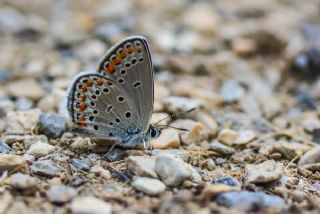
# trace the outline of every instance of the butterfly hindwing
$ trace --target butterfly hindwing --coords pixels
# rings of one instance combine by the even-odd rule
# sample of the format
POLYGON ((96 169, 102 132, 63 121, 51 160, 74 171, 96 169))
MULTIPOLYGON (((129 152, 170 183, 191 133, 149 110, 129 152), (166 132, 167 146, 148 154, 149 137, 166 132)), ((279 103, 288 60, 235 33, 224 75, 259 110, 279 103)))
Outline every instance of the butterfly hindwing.
POLYGON ((132 36, 118 43, 109 50, 101 61, 98 69, 98 73, 111 79, 117 83, 127 94, 133 105, 133 110, 137 115, 137 126, 141 126, 142 131, 146 131, 152 114, 153 106, 153 92, 154 88, 152 62, 149 49, 145 38, 140 36, 132 36))
POLYGON ((133 111, 131 101, 128 96, 119 84, 111 79, 96 73, 89 73, 83 72, 76 77, 68 94, 68 109, 71 119, 77 126, 76 130, 77 130, 84 134, 94 136, 101 139, 114 139, 118 140, 122 138, 128 128, 132 127, 135 118, 138 118, 137 113, 133 111))

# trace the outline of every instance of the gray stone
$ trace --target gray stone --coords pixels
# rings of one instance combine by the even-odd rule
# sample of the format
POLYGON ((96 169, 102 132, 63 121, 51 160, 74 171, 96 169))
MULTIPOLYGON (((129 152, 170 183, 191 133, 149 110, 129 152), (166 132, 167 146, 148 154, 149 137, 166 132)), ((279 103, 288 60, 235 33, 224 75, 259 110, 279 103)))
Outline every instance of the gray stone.
POLYGON ((159 180, 145 177, 137 177, 132 183, 132 185, 135 189, 145 193, 152 196, 158 195, 163 192, 165 191, 166 186, 160 181, 159 180))
POLYGON ((7 121, 6 134, 23 134, 23 135, 27 134, 31 134, 35 127, 39 119, 40 111, 39 109, 30 109, 32 110, 20 111, 12 111, 8 112, 7 117, 7 121))
POLYGON ((283 174, 283 165, 282 163, 278 163, 273 160, 268 160, 264 162, 259 164, 253 165, 255 164, 250 164, 246 165, 245 169, 246 171, 246 178, 247 182, 252 183, 264 183, 274 181, 280 179, 282 174, 283 174))
POLYGON ((71 204, 71 212, 74 214, 111 214, 112 212, 112 208, 110 204, 102 200, 92 196, 87 196, 83 197, 79 197, 74 199, 71 204))
POLYGON ((223 184, 230 186, 241 186, 241 185, 238 180, 231 176, 223 176, 225 177, 221 177, 215 180, 214 183, 223 184))
POLYGON ((220 90, 221 96, 223 97, 224 101, 230 102, 237 101, 241 97, 244 95, 245 91, 244 89, 237 81, 233 80, 228 80, 230 81, 225 81, 222 86, 220 90))
POLYGON ((285 201, 281 198, 279 196, 267 195, 266 193, 262 192, 256 192, 242 191, 240 192, 228 192, 218 195, 215 201, 219 204, 228 207, 236 207, 242 211, 252 211, 256 212, 257 210, 265 207, 276 208, 280 208, 280 209, 285 207, 285 201))
POLYGON ((122 159, 126 156, 126 154, 125 150, 116 148, 111 149, 113 150, 107 152, 105 156, 106 159, 111 162, 118 161, 122 159))
POLYGON ((158 177, 155 171, 155 159, 154 157, 140 156, 129 156, 127 160, 127 167, 129 171, 135 175, 140 176, 142 176, 156 178, 158 177))
POLYGON ((56 186, 52 186, 47 192, 47 196, 50 202, 61 204, 71 201, 71 199, 75 197, 77 193, 78 192, 74 189, 73 188, 62 185, 54 185, 56 186))
POLYGON ((223 155, 230 155, 234 153, 235 151, 235 149, 233 148, 218 142, 219 141, 215 141, 211 143, 210 144, 209 150, 210 148, 210 150, 215 151, 223 155))
POLYGON ((10 147, 4 142, 2 142, 4 141, 0 139, 0 153, 5 153, 6 154, 11 152, 14 151, 11 147, 10 147))
POLYGON ((39 131, 47 136, 47 137, 52 138, 59 138, 65 130, 66 128, 66 118, 58 114, 54 113, 42 113, 40 116, 40 122, 39 120, 40 129, 39 131))
POLYGON ((32 173, 42 176, 47 177, 52 177, 57 176, 57 174, 63 170, 62 167, 61 167, 52 161, 50 160, 41 160, 34 162, 30 167, 32 173))
POLYGON ((17 99, 15 103, 15 106, 16 110, 20 110, 18 111, 24 110, 28 110, 32 108, 33 108, 34 104, 33 101, 25 97, 21 97, 17 99))
POLYGON ((72 159, 72 161, 71 166, 76 170, 80 170, 84 171, 89 172, 93 164, 90 160, 86 159, 83 160, 79 159, 72 159))
POLYGON ((11 176, 11 186, 12 186, 17 189, 21 190, 34 189, 36 187, 37 183, 37 179, 29 175, 20 173, 17 173, 11 176))
POLYGON ((159 155, 156 159, 156 163, 155 168, 156 172, 164 183, 168 186, 172 187, 176 187, 180 185, 183 181, 187 179, 191 179, 192 175, 192 172, 188 166, 181 160, 176 158, 169 154, 161 154, 163 155, 159 155))
POLYGON ((165 98, 163 102, 166 108, 169 112, 174 112, 174 113, 182 111, 186 111, 191 109, 194 108, 198 108, 202 106, 203 106, 203 104, 200 100, 183 97, 175 96, 172 96, 165 98))

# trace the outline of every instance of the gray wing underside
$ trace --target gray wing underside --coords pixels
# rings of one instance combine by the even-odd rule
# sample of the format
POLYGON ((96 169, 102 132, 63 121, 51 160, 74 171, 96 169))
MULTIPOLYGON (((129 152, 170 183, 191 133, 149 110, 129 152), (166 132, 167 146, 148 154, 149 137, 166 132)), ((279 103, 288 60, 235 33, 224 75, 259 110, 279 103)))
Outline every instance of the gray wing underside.
POLYGON ((132 128, 132 124, 134 124, 134 118, 138 117, 136 112, 132 107, 133 105, 122 87, 112 80, 97 73, 91 73, 83 72, 76 77, 68 93, 68 111, 72 120, 76 126, 74 130, 81 134, 101 139, 108 139, 119 140, 125 137, 126 130, 132 128))
POLYGON ((147 130, 153 109, 154 97, 154 92, 153 71, 150 53, 146 39, 140 36, 132 36, 120 42, 114 46, 106 53, 99 66, 98 71, 101 75, 108 77, 117 82, 126 93, 128 97, 131 101, 133 110, 137 116, 137 124, 144 132, 147 130), (124 59, 121 58, 121 50, 126 52, 126 56, 124 59), (128 46, 133 48, 133 52, 129 54, 128 46), (110 65, 114 65, 112 69, 108 69, 110 65), (120 60, 120 64, 116 61, 114 60, 116 59, 120 60))

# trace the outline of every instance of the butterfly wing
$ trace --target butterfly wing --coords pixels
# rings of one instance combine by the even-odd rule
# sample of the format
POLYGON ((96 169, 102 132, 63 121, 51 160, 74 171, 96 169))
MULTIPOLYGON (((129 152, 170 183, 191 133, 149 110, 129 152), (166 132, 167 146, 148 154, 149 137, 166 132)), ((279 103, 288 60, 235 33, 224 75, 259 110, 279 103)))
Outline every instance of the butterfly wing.
POLYGON ((134 123, 134 118, 138 117, 137 113, 132 109, 133 104, 126 93, 119 84, 111 79, 96 73, 92 73, 82 72, 74 80, 68 93, 68 104, 67 104, 69 115, 76 126, 76 130, 80 133, 102 139, 108 139, 119 140, 125 138, 128 128, 130 129, 134 123))
POLYGON ((142 131, 146 131, 153 111, 154 95, 153 71, 151 57, 147 42, 145 38, 140 36, 133 36, 126 39, 113 46, 106 54, 99 64, 98 73, 111 79, 120 85, 127 94, 133 105, 133 110, 137 115, 137 125, 142 127, 142 131))

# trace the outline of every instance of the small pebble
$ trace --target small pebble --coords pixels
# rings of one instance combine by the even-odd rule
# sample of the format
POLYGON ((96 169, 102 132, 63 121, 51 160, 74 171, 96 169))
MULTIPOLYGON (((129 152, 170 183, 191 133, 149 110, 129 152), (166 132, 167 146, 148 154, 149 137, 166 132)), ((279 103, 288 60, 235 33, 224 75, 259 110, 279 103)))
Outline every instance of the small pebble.
POLYGON ((168 186, 172 187, 176 187, 180 185, 184 180, 189 179, 191 178, 192 174, 192 173, 189 167, 181 160, 176 158, 171 155, 167 154, 160 154, 156 159, 156 163, 155 168, 156 172, 164 183, 168 186))
POLYGON ((53 177, 59 175, 57 174, 63 170, 59 165, 50 160, 40 160, 35 162, 30 166, 30 168, 32 173, 34 173, 34 174, 46 177, 53 177))
POLYGON ((244 95, 245 91, 243 87, 236 81, 232 80, 228 80, 230 81, 225 81, 222 86, 220 90, 220 93, 224 100, 224 101, 229 102, 233 102, 238 100, 244 95))
POLYGON ((176 130, 172 129, 166 129, 162 131, 159 137, 152 139, 151 140, 151 144, 154 150, 155 149, 170 149, 179 148, 180 144, 180 139, 179 134, 176 130))
POLYGON ((220 165, 225 163, 226 161, 226 159, 225 158, 221 158, 219 157, 215 159, 216 164, 220 165))
POLYGON ((102 166, 96 165, 98 166, 93 166, 90 170, 90 172, 95 174, 95 175, 100 177, 106 180, 110 180, 112 176, 111 175, 110 171, 101 167, 102 166))
POLYGON ((88 150, 89 146, 87 141, 83 138, 79 137, 77 137, 70 145, 69 147, 71 151, 78 153, 82 153, 88 150))
POLYGON ((19 170, 24 169, 26 165, 26 161, 20 156, 19 155, 5 154, 0 154, 0 171, 4 171, 19 170))
POLYGON ((83 160, 79 159, 72 159, 72 163, 71 164, 73 168, 73 169, 77 170, 81 170, 84 171, 89 172, 93 164, 90 160, 86 159, 83 160))
POLYGON ((22 111, 8 112, 7 117, 7 121, 6 134, 23 134, 23 135, 27 134, 31 134, 35 127, 39 119, 40 111, 39 109, 32 109, 30 110, 22 111))
POLYGON ((140 156, 129 156, 127 160, 127 167, 129 171, 135 175, 143 177, 147 177, 156 178, 158 177, 155 171, 155 165, 156 161, 154 157, 140 156))
POLYGON ((228 192, 218 195, 215 201, 219 204, 228 207, 235 207, 240 211, 245 211, 247 212, 251 211, 256 212, 258 208, 259 209, 266 207, 277 208, 283 208, 285 207, 285 203, 284 199, 280 198, 279 196, 269 195, 263 192, 257 192, 242 191, 238 192, 228 192))
POLYGON ((299 162, 297 163, 300 165, 311 164, 316 163, 320 163, 320 146, 315 146, 315 147, 306 152, 301 158, 299 162))
POLYGON ((239 186, 233 186, 222 184, 207 184, 204 188, 202 192, 202 193, 201 197, 206 199, 210 199, 215 196, 220 194, 226 192, 240 191, 241 190, 239 186))
POLYGON ((254 131, 248 130, 244 130, 246 131, 242 131, 238 132, 238 135, 234 142, 234 144, 239 145, 244 145, 252 141, 256 138, 256 135, 254 131))
POLYGON ((45 95, 45 91, 43 90, 35 79, 31 78, 25 78, 27 79, 22 79, 10 82, 7 86, 6 89, 9 95, 15 97, 21 98, 22 97, 26 97, 30 99, 35 101, 38 100, 45 95))
POLYGON ((34 104, 33 105, 33 101, 25 97, 20 97, 20 99, 19 97, 15 103, 15 106, 16 110, 20 111, 23 110, 28 110, 32 108, 34 104))
POLYGON ((308 132, 311 133, 314 131, 312 130, 319 129, 320 129, 320 120, 313 118, 308 118, 310 119, 305 119, 301 121, 301 123, 302 127, 308 132))
POLYGON ((0 140, 0 153, 4 153, 7 154, 13 151, 13 149, 6 144, 1 138, 0 140))
POLYGON ((181 120, 176 120, 176 121, 170 124, 172 126, 189 130, 190 131, 181 132, 180 134, 181 142, 186 145, 195 144, 199 144, 203 141, 208 139, 209 135, 209 130, 202 124, 193 120, 187 119, 179 119, 181 120))
POLYGON ((235 149, 233 148, 218 142, 218 141, 215 140, 214 142, 210 143, 210 145, 209 149, 213 151, 215 151, 223 155, 230 155, 234 153, 235 151, 235 149))
POLYGON ((55 147, 49 144, 39 141, 31 145, 28 151, 28 153, 36 157, 37 158, 44 156, 45 156, 54 152, 55 151, 55 147))
POLYGON ((65 130, 66 128, 66 118, 55 113, 43 113, 40 115, 39 126, 39 131, 47 136, 47 137, 52 138, 59 138, 65 130))
POLYGON ((230 186, 241 186, 241 185, 238 180, 231 176, 223 176, 225 177, 221 177, 215 180, 214 179, 214 183, 222 184, 230 186))
POLYGON ((296 157, 299 156, 300 156, 311 148, 310 146, 304 144, 292 142, 291 143, 284 141, 280 141, 275 144, 274 145, 273 150, 274 148, 274 151, 281 153, 283 156, 289 160, 291 160, 296 157))
POLYGON ((159 180, 145 177, 138 177, 133 181, 132 185, 135 189, 145 193, 152 196, 158 195, 163 192, 165 191, 166 186, 160 181, 159 180))
POLYGON ((100 199, 93 196, 84 196, 76 198, 71 202, 71 212, 74 214, 110 214, 112 213, 112 209, 111 204, 108 203, 100 199))
POLYGON ((283 165, 282 163, 278 163, 273 160, 267 160, 262 163, 254 165, 252 164, 248 164, 245 166, 246 174, 246 181, 249 183, 265 183, 278 180, 280 179, 283 173, 283 165))
POLYGON ((223 143, 230 146, 233 145, 238 136, 238 133, 237 132, 230 129, 223 129, 223 130, 219 132, 218 136, 218 140, 223 143))
POLYGON ((196 99, 186 98, 186 97, 168 96, 170 97, 166 97, 163 101, 165 108, 170 112, 175 113, 189 110, 193 108, 197 108, 197 109, 204 105, 202 103, 202 102, 196 99))
POLYGON ((11 176, 11 186, 12 186, 17 189, 21 190, 34 189, 36 187, 37 183, 37 179, 29 175, 20 173, 16 173, 11 176))
POLYGON ((107 158, 105 159, 111 162, 118 161, 122 159, 126 156, 126 154, 125 150, 116 148, 111 149, 113 150, 107 152, 105 156, 103 157, 107 158))
POLYGON ((75 197, 77 193, 77 191, 76 190, 70 187, 62 185, 53 185, 55 186, 51 186, 49 190, 48 190, 46 194, 49 201, 54 203, 61 204, 71 201, 71 199, 75 197))

